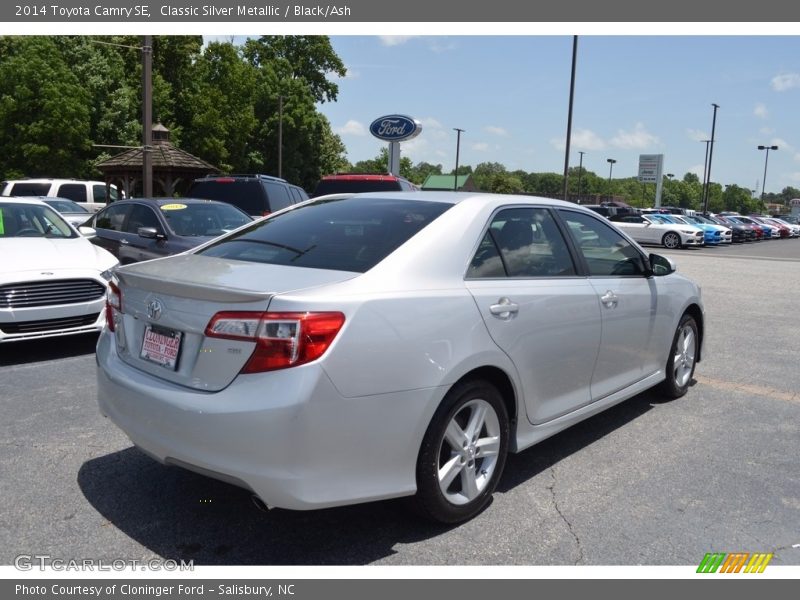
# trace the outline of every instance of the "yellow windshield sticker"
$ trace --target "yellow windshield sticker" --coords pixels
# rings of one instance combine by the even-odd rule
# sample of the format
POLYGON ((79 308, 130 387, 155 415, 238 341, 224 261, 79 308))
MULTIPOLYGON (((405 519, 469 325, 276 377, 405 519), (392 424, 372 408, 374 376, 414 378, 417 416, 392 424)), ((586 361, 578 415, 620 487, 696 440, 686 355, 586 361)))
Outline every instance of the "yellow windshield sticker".
POLYGON ((167 204, 160 207, 161 210, 179 210, 186 209, 187 205, 179 203, 170 203, 172 204, 167 204))

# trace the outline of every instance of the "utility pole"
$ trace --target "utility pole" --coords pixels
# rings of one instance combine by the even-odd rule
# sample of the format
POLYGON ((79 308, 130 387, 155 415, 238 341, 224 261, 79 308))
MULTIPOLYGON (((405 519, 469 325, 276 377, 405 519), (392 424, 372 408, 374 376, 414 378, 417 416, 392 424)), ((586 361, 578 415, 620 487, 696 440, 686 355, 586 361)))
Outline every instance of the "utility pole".
POLYGON ((142 98, 143 108, 142 112, 143 136, 142 160, 143 168, 143 197, 148 198, 153 196, 152 144, 152 36, 145 35, 143 39, 142 48, 142 98))
POLYGON ((454 181, 453 190, 456 191, 458 190, 457 180, 458 174, 459 159, 460 145, 460 139, 461 133, 465 131, 465 130, 458 128, 453 128, 457 133, 457 140, 456 155, 454 177, 454 181))
POLYGON ((564 188, 563 192, 565 201, 568 201, 568 176, 570 149, 574 94, 576 67, 577 46, 578 36, 574 34, 573 41, 571 75, 568 114, 568 118, 566 142, 564 170, 564 188))

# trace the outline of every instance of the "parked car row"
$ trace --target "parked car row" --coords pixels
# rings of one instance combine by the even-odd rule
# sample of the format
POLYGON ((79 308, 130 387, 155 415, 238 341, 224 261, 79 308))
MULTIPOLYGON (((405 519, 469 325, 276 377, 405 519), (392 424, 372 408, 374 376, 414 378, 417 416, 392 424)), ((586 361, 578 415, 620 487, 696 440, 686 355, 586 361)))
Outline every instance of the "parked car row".
POLYGON ((765 239, 775 239, 796 238, 800 236, 800 226, 779 218, 758 216, 744 216, 733 213, 723 213, 716 215, 686 214, 682 215, 662 212, 650 212, 645 214, 612 215, 608 218, 639 243, 661 245, 670 249, 750 242, 765 239))

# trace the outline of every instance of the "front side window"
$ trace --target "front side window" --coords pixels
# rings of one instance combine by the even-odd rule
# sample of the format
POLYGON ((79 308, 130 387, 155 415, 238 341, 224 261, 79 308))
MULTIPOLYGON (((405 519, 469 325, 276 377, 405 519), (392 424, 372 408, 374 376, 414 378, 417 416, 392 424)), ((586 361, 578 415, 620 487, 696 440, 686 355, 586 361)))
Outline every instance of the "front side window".
POLYGON ((607 223, 588 214, 562 209, 558 211, 565 222, 575 244, 580 249, 587 264, 589 276, 623 276, 642 275, 646 271, 642 255, 636 247, 607 223))
POLYGON ((156 229, 157 233, 162 233, 162 228, 157 216, 151 208, 147 206, 137 204, 133 206, 125 228, 125 232, 136 234, 138 233, 138 229, 144 227, 156 229))
POLYGON ((517 278, 567 276, 576 274, 575 267, 564 239, 551 212, 544 208, 515 208, 500 211, 494 218, 470 264, 467 274, 467 278, 487 278, 508 277, 517 278))
POLYGON ((130 205, 112 205, 99 212, 93 220, 93 228, 117 231, 121 231, 128 211, 131 209, 130 205))
POLYGON ((255 223, 251 226, 223 238, 204 248, 197 254, 242 261, 357 272, 365 272, 389 255, 451 207, 449 203, 412 201, 396 199, 362 199, 355 197, 312 203, 255 223))

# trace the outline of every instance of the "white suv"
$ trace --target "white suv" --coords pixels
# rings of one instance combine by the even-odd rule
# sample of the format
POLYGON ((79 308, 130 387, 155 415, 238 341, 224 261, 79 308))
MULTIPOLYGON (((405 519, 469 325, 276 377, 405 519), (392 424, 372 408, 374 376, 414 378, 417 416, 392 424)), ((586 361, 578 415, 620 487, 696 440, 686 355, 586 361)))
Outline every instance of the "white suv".
MULTIPOLYGON (((106 192, 106 184, 101 181, 78 180, 73 179, 31 178, 33 179, 9 180, 0 184, 2 188, 0 195, 5 196, 39 196, 67 198, 81 204, 91 211, 95 212, 106 206, 107 201, 106 192)), ((110 185, 110 195, 111 202, 121 198, 116 186, 110 185)))

